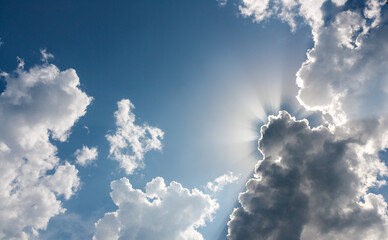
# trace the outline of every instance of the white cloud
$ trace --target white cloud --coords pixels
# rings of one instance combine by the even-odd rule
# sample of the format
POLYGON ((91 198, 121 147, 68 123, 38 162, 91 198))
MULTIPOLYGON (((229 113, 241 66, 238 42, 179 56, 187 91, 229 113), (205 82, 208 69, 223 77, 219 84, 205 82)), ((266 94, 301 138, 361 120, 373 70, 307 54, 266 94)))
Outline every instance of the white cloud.
POLYGON ((94 240, 136 239, 149 240, 203 240, 202 235, 196 231, 197 228, 205 225, 206 221, 211 220, 214 213, 218 207, 216 200, 196 189, 190 190, 185 188, 180 184, 173 181, 167 186, 163 178, 158 177, 147 183, 145 192, 138 189, 134 189, 127 178, 123 178, 117 181, 112 181, 111 186, 112 190, 111 195, 112 199, 118 208, 115 212, 106 213, 104 217, 97 222, 94 240))
POLYGON ((314 33, 316 29, 323 25, 322 13, 320 9, 325 0, 243 0, 239 8, 242 15, 248 17, 252 16, 254 20, 259 23, 266 19, 273 17, 278 17, 283 21, 289 24, 293 31, 296 29, 296 18, 301 17, 312 27, 314 33))
MULTIPOLYGON (((96 224, 95 234, 93 239, 97 240, 110 239, 138 239, 151 240, 155 239, 164 240, 203 240, 203 236, 195 229, 205 225, 206 221, 211 221, 214 213, 218 207, 218 203, 208 195, 197 189, 188 190, 179 183, 174 181, 167 186, 163 178, 158 177, 146 184, 145 192, 138 189, 134 189, 126 177, 111 183, 112 190, 111 195, 113 201, 118 208, 115 212, 106 213, 96 224)), ((164 134, 162 130, 145 124, 141 126, 135 124, 135 116, 132 110, 134 106, 127 98, 118 102, 118 109, 115 114, 117 128, 114 134, 106 136, 110 144, 110 157, 120 162, 120 166, 126 170, 127 174, 131 174, 136 168, 144 166, 143 158, 145 153, 153 149, 162 150, 161 140, 164 134)))
POLYGON ((79 80, 75 70, 71 69, 60 71, 55 65, 49 64, 38 65, 26 70, 21 59, 18 68, 12 73, 1 73, 2 78, 6 81, 6 89, 0 96, 0 206, 0 239, 31 239, 32 235, 36 235, 38 229, 45 229, 50 218, 65 211, 59 196, 69 199, 79 186, 78 170, 72 165, 66 162, 61 162, 57 155, 57 148, 51 143, 50 138, 61 141, 65 141, 70 133, 70 129, 79 118, 85 114, 86 110, 92 99, 79 89, 79 80))
POLYGON ((143 158, 145 153, 154 149, 161 150, 162 148, 161 139, 163 139, 164 133, 161 129, 144 124, 141 126, 135 124, 135 116, 132 110, 135 106, 127 99, 123 99, 117 103, 118 105, 118 109, 114 114, 116 121, 116 131, 114 135, 107 134, 106 137, 110 144, 110 152, 109 157, 114 160, 120 162, 120 167, 124 168, 127 174, 132 174, 135 169, 144 166, 143 158))
POLYGON ((88 165, 98 158, 98 151, 96 147, 92 147, 90 148, 86 146, 83 146, 82 149, 77 149, 74 154, 76 158, 76 163, 82 166, 84 166, 88 165))
POLYGON ((232 172, 228 172, 228 173, 218 177, 212 182, 208 182, 205 188, 213 192, 217 192, 222 190, 228 184, 236 182, 239 178, 239 177, 234 175, 232 172))
POLYGON ((297 82, 300 88, 299 97, 300 102, 308 108, 318 109, 328 113, 333 117, 336 125, 344 124, 348 121, 369 116, 375 116, 385 112, 387 108, 387 94, 388 88, 387 81, 388 75, 385 71, 388 61, 386 57, 388 53, 387 34, 387 25, 378 27, 380 19, 375 13, 370 15, 372 19, 366 19, 362 16, 361 11, 346 11, 338 14, 328 27, 320 30, 314 48, 308 52, 308 58, 297 73, 297 82))
MULTIPOLYGON (((298 98, 302 105, 309 109, 320 110, 331 115, 336 125, 345 123, 351 118, 353 119, 385 112, 388 88, 386 82, 388 75, 385 70, 387 65, 388 43, 384 41, 387 37, 387 19, 382 23, 381 12, 385 1, 379 0, 369 0, 365 2, 359 3, 359 8, 343 11, 335 8, 331 11, 323 6, 324 3, 329 4, 326 0, 286 0, 274 1, 244 0, 240 7, 242 15, 253 17, 255 21, 259 22, 271 17, 277 17, 286 22, 294 29, 296 28, 296 19, 300 17, 311 26, 314 39, 314 47, 307 52, 307 59, 297 73, 297 83, 300 89, 298 98)), ((332 1, 338 6, 342 6, 347 2, 344 0, 332 1)))

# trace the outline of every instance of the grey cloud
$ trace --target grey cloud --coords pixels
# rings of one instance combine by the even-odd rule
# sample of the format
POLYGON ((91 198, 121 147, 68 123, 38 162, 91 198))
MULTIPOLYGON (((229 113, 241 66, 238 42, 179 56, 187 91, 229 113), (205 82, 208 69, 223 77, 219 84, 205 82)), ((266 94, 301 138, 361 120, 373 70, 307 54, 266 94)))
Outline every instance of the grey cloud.
POLYGON ((385 213, 386 204, 382 196, 365 192, 365 181, 357 172, 362 165, 358 163, 357 154, 354 146, 363 143, 351 138, 339 138, 324 127, 311 129, 306 120, 297 121, 285 112, 280 112, 277 117, 270 117, 269 123, 262 127, 262 137, 259 142, 259 148, 265 157, 257 166, 255 177, 249 180, 246 185, 247 190, 239 196, 241 207, 234 210, 230 220, 228 237, 232 240, 253 239, 356 239, 383 239, 387 236, 387 217, 385 213))

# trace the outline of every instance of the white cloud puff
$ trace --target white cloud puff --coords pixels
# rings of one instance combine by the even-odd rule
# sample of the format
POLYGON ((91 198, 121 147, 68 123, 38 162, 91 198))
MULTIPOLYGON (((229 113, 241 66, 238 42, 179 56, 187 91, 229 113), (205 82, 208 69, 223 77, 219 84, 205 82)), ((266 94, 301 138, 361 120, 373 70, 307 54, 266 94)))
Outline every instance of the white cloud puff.
POLYGON ((78 170, 71 164, 62 161, 56 156, 57 150, 50 139, 65 141, 70 133, 70 129, 79 118, 85 114, 86 110, 92 99, 79 89, 79 80, 75 70, 71 69, 61 71, 54 65, 46 63, 25 70, 21 60, 18 67, 13 73, 1 73, 1 76, 6 83, 6 87, 0 96, 0 206, 0 239, 31 239, 39 229, 45 229, 50 218, 65 211, 59 196, 68 199, 72 196, 79 185, 78 170))
POLYGON ((83 146, 82 149, 77 149, 74 154, 74 155, 76 158, 76 163, 82 166, 85 166, 90 164, 95 160, 97 159, 98 155, 98 151, 96 147, 92 147, 90 148, 86 146, 83 146))
POLYGON ((127 174, 132 174, 135 169, 144 166, 143 158, 145 153, 154 149, 161 150, 162 148, 161 139, 163 139, 164 133, 161 129, 144 124, 141 126, 135 124, 135 116, 132 110, 135 106, 127 99, 123 99, 117 103, 118 105, 118 110, 114 113, 117 128, 113 135, 108 134, 106 137, 110 144, 110 151, 109 156, 110 158, 119 162, 121 167, 125 170, 127 174))
POLYGON ((388 99, 387 74, 386 68, 388 61, 386 57, 388 53, 387 32, 387 18, 381 18, 385 1, 381 0, 368 0, 364 2, 351 3, 351 8, 345 6, 347 0, 338 0, 334 1, 322 0, 307 1, 303 0, 283 0, 277 1, 243 0, 241 7, 241 13, 245 16, 252 16, 257 23, 271 17, 277 17, 289 23, 293 30, 296 28, 297 18, 302 18, 311 27, 314 38, 314 47, 307 52, 307 59, 297 73, 297 83, 300 89, 297 100, 308 109, 320 110, 331 115, 335 125, 343 124, 352 119, 381 114, 386 112, 388 99))
POLYGON ((205 188, 215 193, 216 192, 220 191, 228 184, 236 182, 236 181, 240 178, 232 173, 234 172, 228 172, 228 173, 218 177, 212 182, 208 182, 205 188))
POLYGON ((180 184, 173 181, 167 186, 163 178, 158 177, 147 183, 145 192, 138 189, 134 189, 127 178, 123 178, 117 181, 112 181, 111 186, 112 190, 111 195, 112 199, 118 208, 115 212, 106 213, 104 217, 97 222, 94 240, 136 239, 149 240, 203 240, 202 235, 195 230, 200 226, 204 226, 206 221, 211 220, 214 213, 218 207, 216 200, 196 189, 190 190, 185 188, 180 184))

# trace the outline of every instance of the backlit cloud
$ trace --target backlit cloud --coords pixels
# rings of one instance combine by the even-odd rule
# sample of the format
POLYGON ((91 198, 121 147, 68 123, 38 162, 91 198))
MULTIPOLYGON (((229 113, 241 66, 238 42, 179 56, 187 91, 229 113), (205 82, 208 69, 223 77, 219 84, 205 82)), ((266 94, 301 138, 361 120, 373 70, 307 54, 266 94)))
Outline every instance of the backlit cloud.
POLYGON ((270 117, 269 123, 262 128, 259 149, 264 154, 264 159, 258 163, 255 176, 247 182, 247 190, 239 196, 239 200, 242 206, 234 210, 229 223, 229 239, 387 239, 388 224, 386 211, 387 203, 382 196, 368 192, 371 187, 379 187, 385 184, 384 178, 387 174, 387 167, 379 158, 379 151, 384 150, 388 145, 387 89, 388 77, 386 69, 387 63, 387 18, 383 9, 384 1, 370 0, 364 2, 330 1, 321 0, 313 1, 256 1, 244 0, 240 8, 243 15, 253 17, 257 23, 272 17, 277 17, 286 22, 295 30, 299 18, 311 26, 314 45, 307 53, 307 59, 298 71, 296 80, 299 88, 298 100, 305 108, 321 111, 327 124, 311 130, 306 121, 297 121, 286 112, 282 112, 276 117, 270 117))
POLYGON ((312 130, 306 120, 297 121, 285 112, 280 112, 277 117, 271 116, 268 124, 264 125, 261 130, 262 136, 259 142, 259 147, 265 158, 258 163, 254 178, 250 179, 246 184, 247 190, 238 197, 242 206, 234 210, 229 223, 229 239, 235 240, 250 239, 356 239, 384 239, 388 237, 388 218, 386 214, 387 205, 382 196, 366 192, 368 188, 374 186, 379 186, 385 182, 379 180, 375 177, 387 175, 387 167, 377 159, 362 159, 359 155, 359 148, 365 148, 365 143, 351 137, 346 138, 338 137, 327 128, 322 126, 312 130), (374 167, 367 167, 371 163, 374 167))

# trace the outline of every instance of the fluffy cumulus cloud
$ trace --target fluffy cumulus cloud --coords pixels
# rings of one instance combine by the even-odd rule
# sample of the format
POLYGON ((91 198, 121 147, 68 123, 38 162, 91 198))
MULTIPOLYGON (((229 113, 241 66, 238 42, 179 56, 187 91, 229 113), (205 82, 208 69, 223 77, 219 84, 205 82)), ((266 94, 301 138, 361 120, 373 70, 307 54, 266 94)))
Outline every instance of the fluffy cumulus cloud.
POLYGON ((304 20, 311 27, 314 38, 314 47, 307 52, 307 59, 297 73, 297 83, 300 89, 298 98, 302 105, 309 109, 321 110, 330 113, 337 125, 346 122, 351 118, 357 118, 380 113, 382 109, 386 109, 388 87, 387 82, 388 75, 386 69, 387 64, 388 44, 385 40, 388 36, 387 17, 382 17, 383 8, 385 1, 379 0, 371 0, 346 4, 345 0, 330 1, 324 0, 305 1, 301 0, 286 0, 274 1, 244 0, 240 7, 242 15, 253 16, 255 21, 260 22, 270 17, 277 17, 286 22, 295 30, 298 17, 304 20))
POLYGON ((196 189, 190 190, 184 187, 180 184, 173 181, 167 186, 163 178, 158 177, 146 184, 145 192, 138 189, 134 189, 126 177, 111 183, 112 190, 111 195, 112 199, 118 208, 115 212, 106 213, 104 217, 97 222, 94 240, 136 239, 149 240, 159 239, 160 240, 199 240, 203 239, 202 235, 195 230, 200 226, 204 226, 206 221, 211 220, 214 213, 218 207, 217 202, 208 195, 196 189))
POLYGON ((6 87, 0 96, 0 194, 0 239, 32 239, 39 229, 45 229, 50 218, 65 211, 62 205, 62 199, 68 199, 73 195, 79 184, 78 172, 74 165, 60 160, 56 155, 57 150, 50 139, 65 141, 70 133, 70 129, 79 118, 85 114, 86 108, 92 99, 79 89, 79 80, 75 70, 71 69, 61 71, 54 65, 46 63, 35 66, 27 70, 23 68, 22 60, 17 69, 11 73, 1 73, 1 77, 6 83, 6 87))
POLYGON ((118 110, 114 113, 117 129, 113 135, 109 134, 106 137, 110 144, 110 158, 119 162, 121 167, 125 170, 127 174, 132 174, 135 169, 144 166, 143 158, 145 153, 153 149, 161 150, 162 146, 161 139, 163 139, 164 133, 161 129, 147 125, 149 124, 137 125, 135 123, 135 116, 133 112, 134 105, 127 99, 123 99, 117 103, 118 105, 118 110))
MULTIPOLYGON (((118 209, 114 212, 107 212, 95 225, 95 231, 94 240, 135 239, 151 240, 155 239, 166 240, 203 240, 202 235, 195 229, 205 225, 206 221, 211 221, 214 214, 218 207, 217 201, 210 196, 197 189, 188 190, 179 183, 174 181, 167 186, 163 178, 157 177, 146 184, 145 191, 133 188, 129 180, 125 178, 111 182, 111 197, 118 209)), ((143 158, 145 153, 153 149, 162 150, 161 140, 164 134, 162 130, 145 124, 140 126, 135 124, 135 116, 132 111, 134 106, 127 98, 118 102, 118 109, 115 114, 117 129, 113 135, 109 134, 106 136, 110 144, 110 157, 120 162, 121 167, 125 169, 127 174, 131 174, 136 168, 144 166, 143 158)))
POLYGON ((228 235, 231 239, 388 239, 387 203, 381 195, 370 193, 371 187, 379 187, 385 184, 384 178, 387 174, 387 167, 379 157, 379 151, 388 148, 388 92, 387 57, 388 53, 387 28, 388 19, 386 14, 385 1, 373 0, 362 1, 328 0, 305 1, 301 0, 260 1, 252 0, 243 0, 240 10, 243 15, 252 17, 257 23, 271 17, 277 17, 286 22, 295 30, 300 19, 311 26, 315 46, 307 52, 307 59, 302 65, 296 75, 296 80, 299 87, 298 100, 306 108, 320 111, 326 120, 326 125, 311 130, 306 121, 297 121, 284 112, 269 119, 269 123, 262 128, 259 149, 264 154, 264 159, 258 163, 255 176, 247 182, 247 190, 238 197, 242 207, 236 209, 231 216, 228 235))
POLYGON ((90 164, 95 160, 97 159, 98 155, 98 151, 96 147, 92 147, 90 148, 86 146, 83 146, 82 149, 77 149, 74 154, 74 155, 76 158, 76 163, 82 166, 85 166, 90 164))
POLYGON ((205 188, 213 192, 217 192, 222 190, 228 184, 236 182, 236 181, 240 178, 232 173, 234 172, 228 172, 228 173, 218 177, 212 182, 208 182, 205 188))
POLYGON ((374 1, 367 1, 364 8, 351 11, 349 10, 340 12, 325 28, 321 28, 314 47, 308 52, 306 61, 297 73, 297 82, 300 88, 298 97, 301 103, 310 109, 317 109, 330 113, 337 125, 345 123, 353 119, 379 115, 387 109, 388 75, 386 68, 388 61, 386 57, 388 53, 388 29, 386 17, 381 23, 380 9, 382 2, 374 1))

